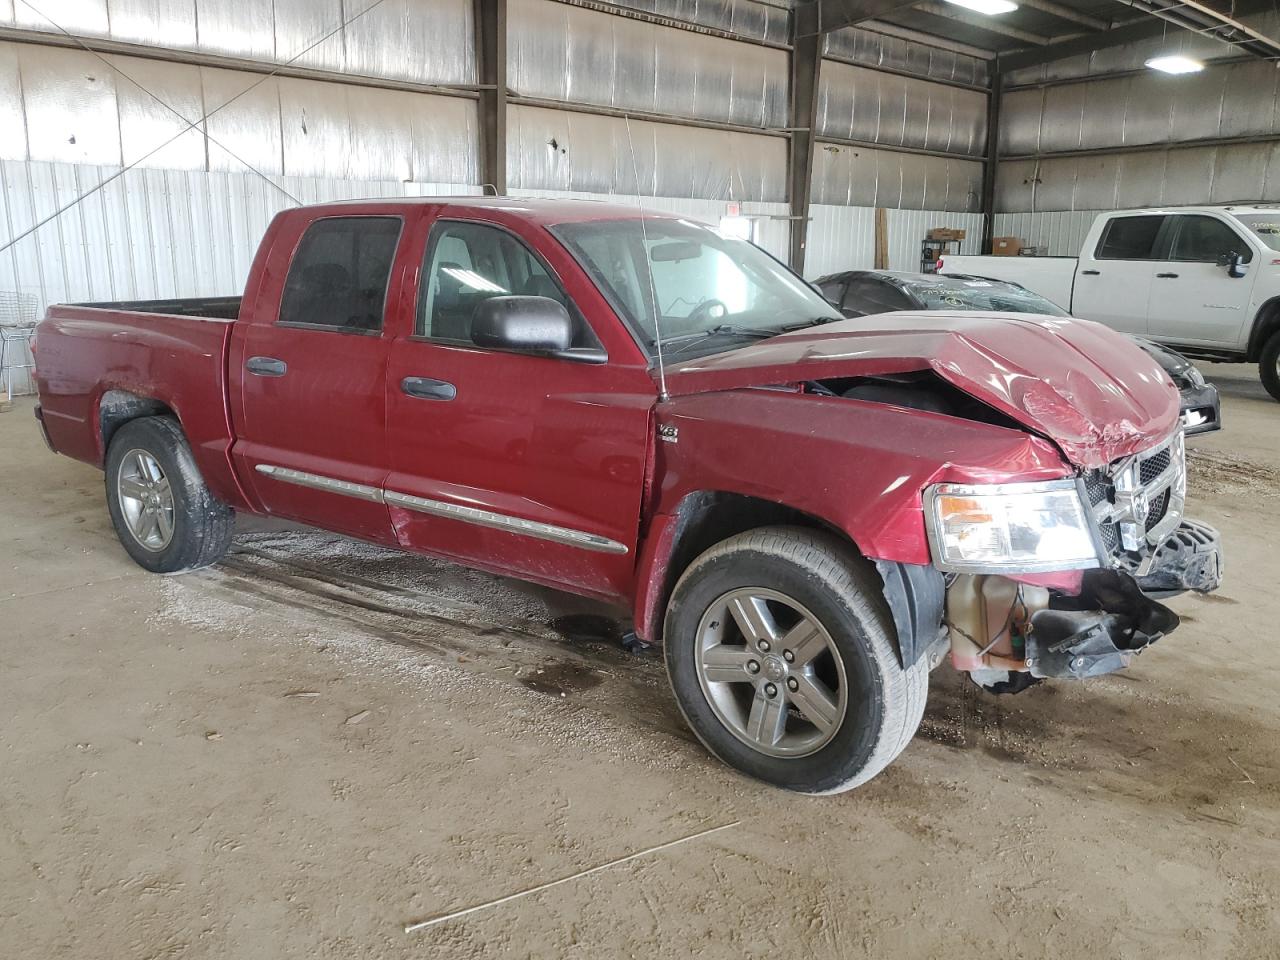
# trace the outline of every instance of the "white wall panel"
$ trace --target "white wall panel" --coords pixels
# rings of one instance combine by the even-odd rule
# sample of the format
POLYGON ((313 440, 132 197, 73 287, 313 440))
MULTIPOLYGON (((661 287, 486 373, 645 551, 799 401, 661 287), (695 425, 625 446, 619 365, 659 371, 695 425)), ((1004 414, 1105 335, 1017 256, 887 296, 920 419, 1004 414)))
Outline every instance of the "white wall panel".
MULTIPOLYGON (((49 303, 93 300, 226 295, 239 293, 262 234, 274 213, 293 205, 286 194, 254 174, 134 168, 0 254, 0 293, 15 292, 36 296, 41 312, 49 303)), ((0 247, 35 223, 118 172, 119 167, 2 160, 0 168, 0 247)), ((272 179, 299 200, 310 203, 350 198, 480 194, 478 185, 320 178, 278 177, 272 179)))
POLYGON ((1058 211, 1034 213, 996 213, 992 235, 1021 237, 1028 245, 1047 247, 1049 256, 1077 256, 1088 231, 1099 211, 1058 211))
MULTIPOLYGON (((811 208, 804 274, 811 279, 832 273, 857 269, 873 269, 875 265, 875 207, 814 204, 811 208)), ((959 251, 966 254, 980 253, 983 221, 982 214, 929 210, 905 210, 891 209, 886 211, 886 226, 888 237, 888 269, 918 273, 920 266, 921 243, 931 228, 948 227, 966 230, 966 239, 959 246, 959 251)))

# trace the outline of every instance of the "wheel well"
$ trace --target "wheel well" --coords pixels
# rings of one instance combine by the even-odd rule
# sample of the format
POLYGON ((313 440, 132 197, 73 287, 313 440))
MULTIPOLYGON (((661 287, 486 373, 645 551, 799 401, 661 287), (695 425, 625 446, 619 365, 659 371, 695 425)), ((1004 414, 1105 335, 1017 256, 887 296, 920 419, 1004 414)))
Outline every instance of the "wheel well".
POLYGON ((1280 331, 1280 298, 1274 298, 1265 302, 1258 310, 1250 336, 1247 354, 1247 361, 1254 362, 1260 360, 1263 348, 1272 335, 1280 331))
POLYGON ((674 585, 687 568, 701 553, 725 539, 761 527, 782 525, 799 526, 833 533, 848 544, 855 553, 859 553, 857 546, 845 532, 820 518, 780 503, 745 495, 715 491, 706 491, 687 495, 677 508, 677 529, 665 573, 661 596, 657 598, 647 641, 661 643, 664 613, 674 585))
POLYGON ((102 449, 104 459, 114 433, 127 422, 143 417, 158 416, 177 416, 169 406, 158 400, 137 395, 127 391, 117 390, 108 390, 102 396, 99 403, 99 424, 102 449))

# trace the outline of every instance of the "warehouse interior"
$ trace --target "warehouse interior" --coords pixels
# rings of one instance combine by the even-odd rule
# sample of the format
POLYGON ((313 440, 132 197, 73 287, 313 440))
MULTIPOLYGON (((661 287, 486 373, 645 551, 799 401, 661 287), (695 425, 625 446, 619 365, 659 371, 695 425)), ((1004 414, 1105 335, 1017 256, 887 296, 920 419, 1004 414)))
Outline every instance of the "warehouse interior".
POLYGON ((704 751, 668 693, 661 649, 633 642, 629 617, 602 603, 273 519, 239 516, 229 557, 183 577, 152 577, 128 561, 104 508, 101 472, 46 450, 36 423, 35 324, 51 305, 240 296, 269 223, 283 210, 330 201, 474 196, 605 201, 707 224, 750 241, 809 281, 847 271, 932 272, 942 256, 990 254, 1009 238, 1034 259, 1077 257, 1098 220, 1117 210, 1280 204, 1280 10, 1248 0, 281 0, 0 0, 0 329, 6 332, 0 400, 0 509, 7 547, 0 620, 0 890, 0 954, 22 957, 434 957, 1081 956, 1275 957, 1280 937, 1280 724, 1270 650, 1280 606, 1272 581, 1280 489, 1275 405, 1257 376, 1257 353, 1190 352, 1201 376, 1221 394, 1223 430, 1187 439, 1187 505, 1221 532, 1227 558, 1223 589, 1169 601, 1184 626, 1123 673, 998 698, 949 670, 935 670, 920 730, 902 758, 868 785, 835 797, 799 797, 740 776, 704 751))

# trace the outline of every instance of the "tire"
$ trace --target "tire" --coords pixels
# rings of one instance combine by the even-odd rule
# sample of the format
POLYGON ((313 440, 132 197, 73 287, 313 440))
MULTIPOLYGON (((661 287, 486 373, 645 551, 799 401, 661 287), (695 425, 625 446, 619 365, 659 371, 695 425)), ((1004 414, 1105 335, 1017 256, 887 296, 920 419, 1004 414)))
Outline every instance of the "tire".
POLYGON ((214 498, 206 486, 195 463, 189 445, 177 421, 168 417, 145 417, 128 422, 115 433, 108 448, 105 473, 108 511, 120 542, 135 562, 151 572, 168 574, 188 571, 213 564, 224 556, 231 542, 234 518, 232 509, 214 498))
POLYGON ((896 635, 879 576, 872 565, 834 535, 799 527, 766 527, 735 536, 707 550, 690 565, 675 586, 666 616, 664 649, 668 674, 679 706, 697 737, 717 758, 745 774, 786 789, 809 794, 837 793, 859 786, 878 774, 906 747, 920 724, 927 696, 929 667, 926 658, 903 670, 895 648, 896 635), (762 600, 765 614, 754 635, 777 637, 763 656, 755 657, 742 620, 760 609, 762 600), (786 711, 771 710, 770 676, 777 694, 790 698, 786 711), (783 642, 808 633, 809 638, 793 652, 783 642), (806 718, 825 714, 824 725, 806 718), (825 695, 820 701, 811 694, 815 687, 825 695), (824 650, 814 658, 819 641, 824 650))
POLYGON ((1280 401, 1280 330, 1272 335, 1263 347, 1259 364, 1260 378, 1265 388, 1272 398, 1280 401))

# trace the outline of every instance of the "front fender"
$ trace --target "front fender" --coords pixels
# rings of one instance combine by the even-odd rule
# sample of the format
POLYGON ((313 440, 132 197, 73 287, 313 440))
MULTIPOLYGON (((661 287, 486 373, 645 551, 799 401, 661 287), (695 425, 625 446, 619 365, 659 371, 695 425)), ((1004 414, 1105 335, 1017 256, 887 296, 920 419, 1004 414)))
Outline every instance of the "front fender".
MULTIPOLYGON (((923 517, 921 490, 935 482, 979 483, 1058 479, 1071 473, 1051 443, 1019 430, 883 404, 774 389, 747 388, 675 398, 660 404, 655 417, 661 441, 655 450, 656 501, 638 557, 634 614, 638 635, 653 639, 668 592, 681 570, 671 568, 681 532, 704 495, 733 495, 802 515, 848 538, 854 549, 871 560, 923 566, 932 562, 923 517)), ((778 521, 763 510, 759 525, 778 521)))

